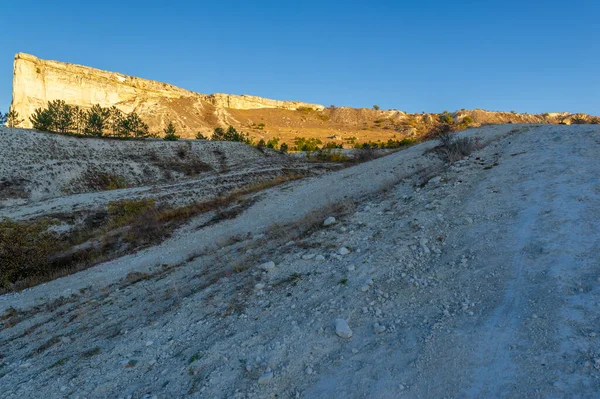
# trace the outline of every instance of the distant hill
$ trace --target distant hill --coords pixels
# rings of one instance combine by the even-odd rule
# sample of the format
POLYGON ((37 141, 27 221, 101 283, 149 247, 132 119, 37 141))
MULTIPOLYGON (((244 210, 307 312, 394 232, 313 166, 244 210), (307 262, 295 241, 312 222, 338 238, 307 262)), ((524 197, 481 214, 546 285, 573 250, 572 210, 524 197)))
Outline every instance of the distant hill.
MULTIPOLYGON (((29 117, 36 108, 46 106, 47 102, 59 99, 84 108, 99 104, 104 107, 115 106, 125 113, 136 111, 154 132, 160 132, 172 120, 182 138, 193 138, 197 131, 209 136, 215 127, 231 125, 251 135, 256 140, 278 137, 283 142, 291 143, 295 137, 317 138, 324 142, 332 141, 349 147, 355 142, 421 137, 428 134, 439 122, 440 116, 436 114, 409 114, 396 110, 378 110, 362 108, 333 107, 294 101, 281 101, 246 95, 214 94, 209 95, 193 92, 165 83, 158 82, 73 64, 43 60, 31 55, 20 53, 15 56, 14 69, 12 110, 17 111, 24 120, 19 127, 31 128, 29 117)), ((599 118, 583 114, 555 113, 534 115, 511 112, 492 112, 481 110, 461 110, 449 114, 456 125, 468 120, 471 126, 505 123, 598 123, 599 118)))

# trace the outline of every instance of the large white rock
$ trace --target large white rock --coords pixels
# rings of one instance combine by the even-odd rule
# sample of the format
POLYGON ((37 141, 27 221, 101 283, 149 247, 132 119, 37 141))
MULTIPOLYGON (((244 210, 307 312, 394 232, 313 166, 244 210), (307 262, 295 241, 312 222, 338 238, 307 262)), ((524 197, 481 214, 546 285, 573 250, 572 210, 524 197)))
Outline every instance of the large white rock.
POLYGON ((269 369, 271 368, 267 368, 266 372, 262 375, 259 377, 258 382, 260 384, 265 384, 269 383, 272 380, 273 376, 273 372, 269 369))
POLYGON ((336 319, 335 323, 336 329, 336 334, 340 337, 344 338, 348 338, 352 337, 353 333, 345 319, 336 319))
POLYGON ((335 223, 336 222, 336 218, 332 216, 328 217, 323 223, 324 226, 329 226, 335 223))
POLYGON ((264 264, 260 265, 260 268, 267 271, 271 271, 275 269, 275 263, 272 261, 268 261, 270 262, 262 263, 264 264))

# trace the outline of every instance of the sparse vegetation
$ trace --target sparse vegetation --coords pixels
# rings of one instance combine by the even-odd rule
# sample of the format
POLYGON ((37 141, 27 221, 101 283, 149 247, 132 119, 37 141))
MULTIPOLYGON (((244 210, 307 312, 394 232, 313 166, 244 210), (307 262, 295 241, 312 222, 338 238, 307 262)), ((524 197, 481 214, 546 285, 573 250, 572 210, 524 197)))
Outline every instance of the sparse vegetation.
POLYGON ((19 222, 4 218, 0 220, 0 287, 3 289, 20 280, 39 276, 47 271, 50 255, 56 250, 59 241, 56 235, 48 230, 53 223, 47 220, 41 220, 29 222, 19 222))
POLYGON ((458 138, 452 135, 451 130, 447 129, 441 130, 438 137, 440 145, 437 149, 442 158, 448 162, 454 162, 467 156, 480 147, 478 141, 468 137, 464 137, 458 138))
POLYGON ((83 353, 82 352, 81 357, 88 358, 98 355, 101 352, 101 348, 99 347, 95 347, 83 353))
POLYGON ((409 138, 405 138, 401 140, 390 139, 386 142, 379 141, 375 142, 372 141, 360 143, 355 144, 354 148, 359 149, 396 149, 406 147, 417 143, 418 142, 414 139, 409 138))
POLYGON ((439 117, 439 121, 441 124, 452 125, 454 122, 454 120, 450 113, 448 111, 444 111, 439 117))
POLYGON ((329 148, 327 149, 320 149, 311 154, 308 159, 314 161, 329 162, 342 163, 346 163, 351 162, 351 159, 341 151, 329 148))
POLYGON ((4 219, 0 221, 0 293, 37 284, 93 265, 98 262, 159 242, 170 235, 176 228, 194 216, 209 212, 214 212, 213 222, 237 216, 244 208, 249 201, 245 196, 304 176, 299 174, 286 174, 272 179, 249 185, 215 198, 178 207, 171 207, 157 203, 152 198, 144 198, 109 202, 106 212, 100 212, 95 215, 93 224, 86 224, 72 231, 59 235, 53 232, 51 227, 56 223, 50 220, 40 220, 28 222, 15 221, 4 219))
POLYGON ((69 184, 69 186, 81 186, 89 191, 106 191, 127 188, 129 186, 125 178, 117 174, 108 172, 101 172, 92 169, 88 169, 79 177, 69 184))
POLYGON ((198 140, 208 140, 208 137, 207 137, 202 134, 202 132, 198 131, 196 134, 195 139, 198 140))
POLYGON ((302 137, 295 137, 294 140, 295 146, 291 149, 294 151, 301 151, 312 152, 320 149, 319 145, 321 145, 322 141, 316 138, 309 138, 309 139, 302 137))
POLYGON ((238 132, 234 127, 230 125, 226 131, 222 127, 215 128, 212 137, 212 141, 227 141, 240 142, 248 144, 251 144, 251 140, 247 134, 242 132, 238 132))
POLYGON ((377 158, 378 156, 377 152, 372 148, 368 147, 363 147, 358 150, 358 152, 355 157, 355 161, 359 163, 361 163, 369 161, 377 158))
POLYGON ((116 227, 122 226, 131 223, 136 217, 149 210, 154 209, 156 205, 154 199, 146 198, 142 199, 126 200, 109 202, 107 208, 107 209, 111 224, 116 227))
POLYGON ((473 119, 470 116, 466 115, 462 120, 462 124, 466 125, 464 126, 468 126, 474 123, 473 119))
POLYGON ((164 130, 165 136, 164 134, 163 140, 168 141, 175 141, 179 140, 180 136, 176 135, 176 129, 173 124, 171 120, 168 125, 164 130))

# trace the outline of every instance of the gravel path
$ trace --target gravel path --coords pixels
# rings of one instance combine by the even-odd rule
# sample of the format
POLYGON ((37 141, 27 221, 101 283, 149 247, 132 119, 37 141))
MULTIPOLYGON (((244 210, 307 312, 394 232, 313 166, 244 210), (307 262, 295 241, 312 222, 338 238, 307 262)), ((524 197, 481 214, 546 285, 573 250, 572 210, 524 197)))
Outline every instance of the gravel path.
POLYGON ((600 296, 600 178, 600 129, 592 125, 544 126, 527 129, 513 126, 486 127, 466 133, 483 137, 490 143, 468 159, 437 170, 437 178, 423 185, 422 177, 410 177, 418 169, 441 166, 433 157, 422 156, 429 143, 362 165, 273 190, 238 218, 200 231, 184 230, 162 245, 26 291, 0 298, 3 309, 19 308, 4 317, 0 346, 0 397, 31 397, 43 391, 46 397, 193 397, 286 398, 355 397, 359 398, 522 397, 597 397, 600 393, 600 337, 598 307, 600 296), (289 242, 289 227, 317 209, 351 198, 357 207, 326 227, 315 228, 289 242), (74 295, 55 300, 69 288, 74 295))

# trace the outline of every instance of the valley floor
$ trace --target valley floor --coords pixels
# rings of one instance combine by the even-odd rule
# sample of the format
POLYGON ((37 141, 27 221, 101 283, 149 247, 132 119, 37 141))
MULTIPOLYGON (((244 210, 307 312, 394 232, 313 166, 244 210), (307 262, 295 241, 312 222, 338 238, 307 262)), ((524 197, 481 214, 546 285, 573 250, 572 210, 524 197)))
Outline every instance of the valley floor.
POLYGON ((452 165, 444 165, 432 154, 423 153, 435 143, 425 143, 368 163, 275 188, 237 218, 197 231, 192 222, 162 244, 25 291, 0 297, 0 310, 4 313, 0 338, 0 397, 170 398, 179 397, 218 398, 384 398, 599 397, 600 381, 600 128, 594 125, 504 126, 473 129, 462 134, 482 136, 487 147, 452 165), (345 319, 354 334, 347 339, 336 335, 336 319, 345 319), (336 215, 337 222, 326 227, 321 223, 328 215, 336 215))

